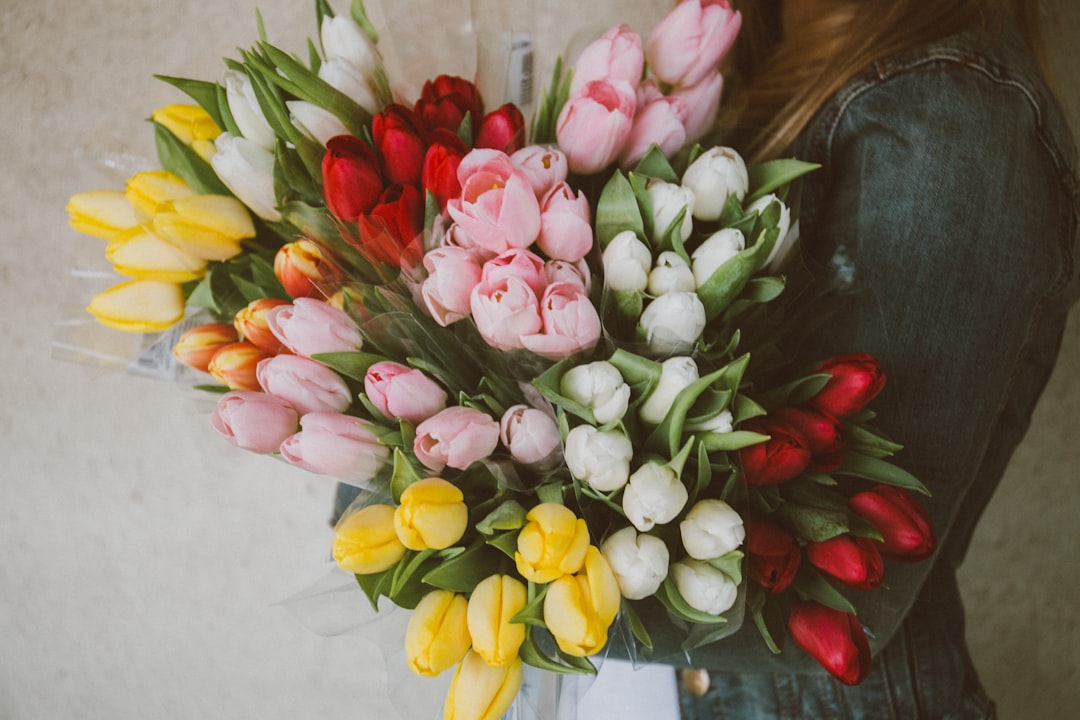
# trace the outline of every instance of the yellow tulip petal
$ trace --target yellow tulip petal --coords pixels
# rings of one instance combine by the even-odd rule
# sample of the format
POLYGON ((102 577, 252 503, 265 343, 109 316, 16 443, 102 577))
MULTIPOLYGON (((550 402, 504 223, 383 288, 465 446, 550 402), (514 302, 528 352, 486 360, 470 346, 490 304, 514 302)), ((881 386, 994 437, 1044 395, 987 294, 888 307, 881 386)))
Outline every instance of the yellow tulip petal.
POLYGON ((395 529, 401 542, 409 549, 418 550, 433 549, 440 550, 451 546, 463 536, 468 524, 468 509, 463 500, 463 494, 456 486, 440 478, 427 478, 411 484, 402 494, 401 502, 394 515, 395 529))
POLYGON ((169 282, 184 282, 201 277, 205 273, 206 261, 194 256, 167 242, 143 228, 137 228, 112 239, 106 249, 106 258, 111 262, 118 273, 141 279, 151 279, 169 282))
POLYGON ((449 689, 444 707, 443 720, 499 720, 510 707, 522 685, 523 667, 520 658, 508 665, 499 667, 489 667, 478 654, 469 651, 459 666, 449 689))
POLYGON ((405 644, 408 665, 413 672, 425 676, 434 676, 458 664, 469 649, 471 640, 467 625, 467 612, 468 602, 463 595, 444 590, 435 590, 424 596, 411 615, 406 631, 405 644))
POLYGON ((79 193, 71 197, 66 207, 70 217, 70 225, 78 231, 102 239, 111 240, 118 234, 139 224, 134 208, 127 199, 124 192, 103 190, 79 193))
POLYGON ((213 229, 223 235, 237 240, 254 237, 256 232, 250 213, 240 201, 233 197, 222 195, 207 194, 205 195, 195 195, 178 199, 173 202, 173 210, 196 224, 213 229))
POLYGON ((115 329, 131 332, 160 332, 172 326, 184 316, 185 302, 181 288, 177 284, 146 280, 133 280, 118 285, 92 298, 87 310, 102 324, 115 329))
POLYGON ((127 182, 126 193, 127 199, 135 208, 140 217, 148 219, 161 209, 164 204, 195 194, 194 190, 189 187, 181 178, 167 171, 139 172, 127 182))
POLYGON ((341 519, 336 527, 332 553, 335 560, 342 569, 357 574, 371 574, 381 572, 392 567, 404 556, 406 549, 399 541, 394 530, 393 519, 394 510, 392 506, 379 504, 366 507, 341 519))
POLYGON ((194 223, 188 218, 173 212, 160 212, 154 216, 153 227, 155 234, 163 240, 186 253, 210 261, 222 261, 233 257, 242 251, 242 246, 239 240, 224 235, 211 228, 194 223))
POLYGON ((182 142, 186 145, 191 145, 197 141, 213 140, 222 132, 209 114, 201 106, 188 104, 170 104, 156 110, 151 115, 153 120, 167 128, 182 142))
POLYGON ((518 652, 525 639, 525 626, 521 623, 513 623, 509 620, 527 605, 527 587, 522 583, 509 575, 491 575, 477 585, 469 599, 467 620, 474 651, 481 655, 488 664, 494 666, 506 665, 518 657, 518 652))

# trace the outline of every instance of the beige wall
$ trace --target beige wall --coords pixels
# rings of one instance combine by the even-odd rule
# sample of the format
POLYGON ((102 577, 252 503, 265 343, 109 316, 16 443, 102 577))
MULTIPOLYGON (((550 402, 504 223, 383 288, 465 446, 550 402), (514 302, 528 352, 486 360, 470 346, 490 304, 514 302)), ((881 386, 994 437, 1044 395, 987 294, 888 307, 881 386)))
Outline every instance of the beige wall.
MULTIPOLYGON (((100 256, 102 246, 67 229, 63 206, 70 193, 118 184, 153 151, 149 128, 142 120, 152 108, 178 97, 149 77, 152 71, 215 78, 220 56, 255 40, 253 0, 83 0, 0 0, 0 360, 0 468, 0 719, 383 717, 379 652, 353 637, 322 640, 270 605, 320 575, 327 545, 324 527, 332 485, 274 462, 235 451, 213 436, 195 400, 170 386, 52 360, 49 347, 58 310, 80 299, 66 272, 75 262, 100 256)), ((1075 550, 1080 542, 1080 402, 1080 316, 1073 317, 1058 367, 1030 433, 986 516, 962 575, 971 615, 969 634, 979 667, 1006 720, 1080 717, 1080 627, 1074 607, 1080 586, 1075 550)), ((438 22, 419 1, 384 0, 379 7, 404 8, 388 36, 387 52, 405 67, 426 55, 437 40, 408 38, 408 24, 428 27, 431 38, 453 37, 453 23, 438 22)), ((1080 35, 1080 7, 1071 0, 1055 0, 1051 39, 1063 97, 1075 121, 1080 120, 1080 81, 1064 41, 1080 35)), ((311 24, 309 0, 260 0, 270 32, 294 49, 311 24)), ((581 23, 601 25, 596 2, 566 2, 567 15, 544 25, 555 46, 572 41, 562 28, 581 23)), ((656 7, 639 1, 634 10, 655 18, 656 7)))

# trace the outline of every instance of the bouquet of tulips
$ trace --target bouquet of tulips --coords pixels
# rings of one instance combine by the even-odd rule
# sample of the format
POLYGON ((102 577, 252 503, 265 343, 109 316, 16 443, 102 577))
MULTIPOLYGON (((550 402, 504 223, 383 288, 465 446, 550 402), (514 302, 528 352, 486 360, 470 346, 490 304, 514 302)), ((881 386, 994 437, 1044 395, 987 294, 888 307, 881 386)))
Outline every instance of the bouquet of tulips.
POLYGON ((724 0, 683 0, 654 28, 646 41, 622 24, 593 41, 564 74, 561 62, 529 128, 514 104, 488 111, 473 82, 445 75, 429 80, 417 99, 395 98, 381 64, 374 31, 359 1, 341 15, 317 1, 320 36, 305 61, 262 41, 227 68, 219 83, 165 77, 198 104, 167 107, 152 115, 162 171, 133 176, 125 191, 82 192, 68 205, 75 228, 108 240, 106 255, 128 280, 91 300, 89 309, 105 326, 163 336, 181 362, 206 374, 205 389, 221 393, 210 423, 228 442, 352 484, 359 496, 334 527, 333 557, 378 608, 382 597, 412 612, 403 641, 410 668, 421 676, 453 671, 444 718, 498 718, 509 708, 521 685, 522 663, 557 673, 594 673, 592 658, 610 648, 636 658, 691 663, 698 649, 720 643, 750 617, 775 653, 787 635, 843 682, 860 683, 869 669, 869 643, 844 588, 873 589, 882 583, 885 559, 918 560, 933 552, 933 531, 913 492, 925 492, 919 481, 887 460, 899 447, 874 430, 868 405, 885 383, 879 363, 862 353, 814 362, 782 351, 799 301, 795 187, 812 166, 788 159, 748 168, 735 150, 696 143, 715 120, 722 84, 720 65, 739 29, 740 17, 724 0), (677 638, 674 655, 659 648, 660 638, 677 638))

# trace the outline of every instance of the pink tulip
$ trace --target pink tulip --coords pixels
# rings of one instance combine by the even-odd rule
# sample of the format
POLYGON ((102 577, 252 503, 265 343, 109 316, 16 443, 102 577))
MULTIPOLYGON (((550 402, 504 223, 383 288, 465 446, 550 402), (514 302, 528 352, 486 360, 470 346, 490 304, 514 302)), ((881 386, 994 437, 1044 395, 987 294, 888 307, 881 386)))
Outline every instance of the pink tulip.
POLYGON ((389 449, 378 440, 369 423, 359 418, 337 413, 314 412, 305 415, 300 419, 301 430, 284 440, 281 445, 281 452, 284 459, 293 464, 315 473, 333 476, 352 484, 363 484, 373 479, 384 466, 389 458, 389 449))
POLYGON ((656 143, 665 157, 670 157, 684 146, 686 139, 686 132, 684 124, 688 115, 686 103, 681 98, 664 96, 653 82, 643 86, 638 95, 638 107, 628 139, 620 154, 619 164, 624 167, 632 167, 646 154, 652 144, 656 143))
POLYGON ((585 48, 574 63, 570 94, 575 95, 588 83, 597 80, 621 80, 635 87, 642 78, 644 67, 644 54, 641 37, 628 26, 623 23, 612 28, 585 48))
POLYGON ((511 155, 511 162, 528 177, 538 199, 543 198, 552 187, 566 180, 568 173, 567 159, 564 153, 556 147, 551 146, 529 145, 511 155))
POLYGON ((615 160, 628 138, 631 130, 636 107, 636 99, 633 86, 623 81, 609 81, 597 80, 587 84, 565 104, 556 122, 556 136, 560 147, 567 156, 568 166, 571 171, 582 174, 593 174, 605 168, 615 160))
POLYGON ((418 425, 414 442, 414 453, 423 465, 435 472, 440 472, 446 466, 462 470, 468 468, 473 462, 489 456, 498 445, 500 428, 498 423, 489 416, 477 410, 462 406, 454 406, 441 411, 418 425))
POLYGON ((429 274, 421 286, 421 297, 430 314, 439 325, 445 327, 470 315, 470 297, 473 289, 481 280, 481 268, 479 251, 453 246, 446 246, 433 249, 424 255, 423 264, 429 274))
POLYGON ((537 244, 543 252, 553 259, 576 262, 584 258, 592 247, 593 237, 589 202, 582 191, 575 196, 573 189, 564 181, 552 188, 541 202, 541 229, 537 244))
POLYGON ((559 360, 579 352, 586 352, 594 348, 601 334, 601 324, 597 311, 579 286, 572 283, 560 283, 548 287, 540 303, 543 333, 521 336, 521 342, 524 347, 548 359, 559 360))
POLYGON ((511 249, 484 263, 482 270, 481 282, 490 286, 498 285, 508 278, 515 278, 525 283, 537 297, 541 297, 547 284, 544 266, 544 260, 531 251, 523 249, 511 249))
POLYGON ((272 453, 277 451, 282 442, 296 431, 299 415, 288 403, 265 393, 252 391, 231 391, 221 396, 215 410, 210 417, 211 426, 229 442, 243 449, 258 453, 272 453))
POLYGON ((352 394, 347 385, 334 371, 311 359, 294 355, 279 355, 259 362, 256 373, 258 381, 264 391, 287 402, 302 415, 312 412, 344 412, 352 402, 352 394))
POLYGON ((668 96, 681 99, 687 106, 687 114, 685 121, 686 142, 697 140, 711 130, 718 114, 724 84, 722 74, 718 71, 714 71, 703 80, 691 86, 677 88, 668 96))
POLYGON ((440 386, 421 371, 395 362, 384 361, 376 363, 369 368, 364 379, 365 391, 372 404, 385 416, 390 419, 403 418, 415 424, 422 422, 446 407, 447 393, 440 386))
POLYGON ((320 353, 355 351, 362 346, 362 339, 358 326, 347 313, 320 300, 309 298, 296 298, 292 304, 275 307, 267 314, 267 323, 270 330, 281 343, 294 353, 308 357, 320 353))
POLYGON ((591 272, 586 261, 583 259, 573 263, 561 260, 550 260, 545 263, 545 272, 548 285, 559 283, 571 283, 579 286, 586 295, 590 292, 592 279, 591 272))
POLYGON ((464 233, 468 246, 477 247, 496 254, 513 247, 527 247, 535 241, 540 229, 540 210, 532 185, 527 176, 512 164, 508 155, 493 149, 478 149, 472 151, 462 159, 458 172, 461 189, 460 196, 447 201, 447 212, 464 233))
POLYGON ((673 86, 692 86, 704 80, 710 73, 718 68, 720 62, 729 50, 741 26, 741 13, 733 11, 727 0, 683 0, 654 27, 648 39, 645 52, 650 70, 662 81, 673 86))
POLYGON ((515 277, 507 277, 502 283, 491 285, 482 282, 473 289, 470 301, 471 312, 479 332, 487 343, 500 350, 513 350, 522 348, 521 336, 540 332, 543 326, 538 298, 528 284, 515 277))
POLYGON ((557 462, 561 445, 561 437, 557 426, 553 418, 541 410, 523 405, 515 405, 508 409, 501 418, 500 427, 500 439, 515 460, 526 465, 546 466, 553 461, 557 462))

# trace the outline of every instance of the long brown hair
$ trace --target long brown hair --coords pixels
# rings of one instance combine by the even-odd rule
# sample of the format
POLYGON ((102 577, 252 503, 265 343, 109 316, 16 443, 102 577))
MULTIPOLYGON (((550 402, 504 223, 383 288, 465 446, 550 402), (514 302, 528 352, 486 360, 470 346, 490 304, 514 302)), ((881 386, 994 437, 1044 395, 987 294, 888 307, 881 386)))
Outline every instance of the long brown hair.
POLYGON ((784 36, 780 29, 780 0, 735 0, 732 4, 742 12, 744 21, 735 63, 734 80, 725 94, 730 99, 721 116, 721 129, 734 134, 752 160, 769 159, 783 152, 826 101, 855 75, 874 62, 966 28, 974 28, 988 38, 1010 23, 1015 24, 1037 56, 1041 54, 1037 0, 827 0, 821 3, 823 10, 811 21, 784 36))

